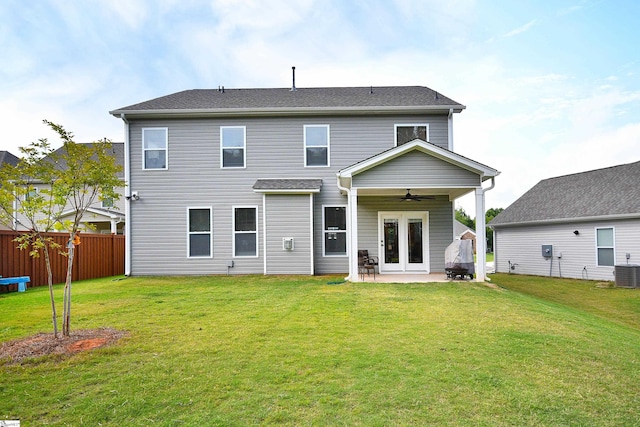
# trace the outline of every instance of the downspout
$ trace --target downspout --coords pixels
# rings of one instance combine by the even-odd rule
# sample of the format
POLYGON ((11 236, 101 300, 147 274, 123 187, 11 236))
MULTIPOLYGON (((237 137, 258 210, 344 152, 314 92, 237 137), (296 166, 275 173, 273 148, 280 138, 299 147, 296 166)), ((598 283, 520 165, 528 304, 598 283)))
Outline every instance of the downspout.
POLYGON ((479 253, 477 253, 478 271, 482 272, 482 275, 478 274, 476 279, 479 281, 487 281, 486 272, 486 251, 487 247, 486 240, 486 218, 485 193, 491 190, 495 187, 495 177, 491 177, 491 185, 487 188, 482 188, 482 186, 476 191, 476 196, 480 195, 481 196, 480 200, 476 197, 476 236, 477 240, 476 245, 477 250, 479 247, 483 250, 479 253), (478 221, 481 217, 482 228, 478 230, 478 221), (477 208, 481 205, 481 209, 477 208))
POLYGON ((348 264, 348 274, 345 280, 351 280, 351 265, 352 261, 351 246, 351 233, 353 232, 351 229, 351 212, 350 199, 351 191, 349 188, 343 187, 340 183, 340 179, 339 174, 336 174, 337 178, 337 187, 340 191, 344 191, 347 196, 347 223, 349 226, 349 231, 347 234, 347 242, 348 264))
POLYGON ((449 108, 448 121, 448 147, 449 151, 454 151, 453 142, 453 108, 449 108))
POLYGON ((131 276, 131 220, 130 207, 131 199, 130 178, 130 152, 129 129, 129 123, 124 114, 119 115, 125 124, 124 154, 125 190, 125 276, 131 276))

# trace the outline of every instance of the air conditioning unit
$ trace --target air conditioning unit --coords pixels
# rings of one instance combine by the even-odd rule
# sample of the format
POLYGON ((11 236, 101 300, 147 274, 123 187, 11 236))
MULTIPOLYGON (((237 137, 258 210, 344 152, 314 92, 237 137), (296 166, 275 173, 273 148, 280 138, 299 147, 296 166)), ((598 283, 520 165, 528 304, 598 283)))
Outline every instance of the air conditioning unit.
POLYGON ((615 282, 617 287, 634 288, 640 288, 640 265, 615 265, 615 282))

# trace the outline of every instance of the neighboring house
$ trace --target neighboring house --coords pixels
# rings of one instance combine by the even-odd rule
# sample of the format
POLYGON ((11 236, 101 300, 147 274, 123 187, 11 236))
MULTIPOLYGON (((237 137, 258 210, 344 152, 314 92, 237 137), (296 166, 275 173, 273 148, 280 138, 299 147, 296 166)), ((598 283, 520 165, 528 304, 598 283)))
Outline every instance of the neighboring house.
POLYGON ((17 165, 20 159, 18 157, 7 151, 1 151, 0 149, 0 167, 5 163, 9 164, 13 166, 17 165))
POLYGON ((537 275, 546 275, 599 280, 614 280, 615 265, 630 264, 640 264, 640 166, 640 162, 552 178, 541 181, 491 221, 490 225, 494 230, 495 258, 496 271, 537 275))
POLYGON ((454 220, 454 238, 462 240, 472 240, 472 248, 474 253, 476 253, 476 235, 475 231, 457 220, 454 220))
MULTIPOLYGON (((20 159, 11 153, 7 151, 4 151, 0 150, 0 167, 1 167, 5 164, 9 164, 13 166, 17 165, 20 159)), ((10 228, 8 227, 7 227, 3 224, 0 224, 0 230, 6 230, 10 228)))
MULTIPOLYGON (((245 89, 187 90, 109 112, 124 121, 127 230, 126 274, 140 275, 171 274, 313 274, 346 273, 351 280, 358 280, 358 249, 379 257, 379 273, 444 272, 444 251, 453 239, 454 199, 470 192, 476 193, 476 206, 485 211, 483 182, 497 177, 498 171, 453 152, 453 116, 466 107, 426 87, 381 87, 245 89)), ((484 269, 477 278, 484 280, 484 269)))
MULTIPOLYGON (((118 174, 123 182, 123 186, 117 190, 121 196, 119 200, 97 200, 85 213, 82 219, 82 225, 81 230, 86 232, 106 234, 123 234, 125 229, 124 170, 118 174)), ((112 143, 113 154, 116 159, 117 164, 124 166, 124 143, 112 143)), ((73 220, 75 212, 70 209, 63 212, 60 219, 64 220, 68 219, 73 220)), ((34 183, 36 192, 43 188, 42 184, 34 183)), ((22 230, 26 227, 17 226, 17 230, 22 230)), ((64 148, 60 148, 53 153, 58 153, 64 148)), ((60 167, 66 167, 63 163, 60 167)))

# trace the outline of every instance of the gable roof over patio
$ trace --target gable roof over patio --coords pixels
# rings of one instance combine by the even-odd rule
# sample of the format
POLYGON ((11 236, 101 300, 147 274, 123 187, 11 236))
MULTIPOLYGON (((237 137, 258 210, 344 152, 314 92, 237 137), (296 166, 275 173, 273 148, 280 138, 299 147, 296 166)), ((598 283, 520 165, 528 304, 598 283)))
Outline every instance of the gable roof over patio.
POLYGON ((346 188, 358 187, 360 195, 375 194, 388 194, 399 189, 411 188, 415 190, 429 191, 433 194, 448 194, 451 200, 461 196, 476 188, 480 188, 483 182, 500 174, 498 171, 490 167, 428 142, 417 139, 408 143, 389 149, 343 169, 337 173, 339 186, 346 188), (394 180, 385 181, 391 175, 388 170, 396 169, 394 180), (379 178, 374 176, 373 171, 381 171, 379 178), (411 168, 411 173, 406 173, 406 167, 411 168), (368 178, 358 181, 359 176, 368 178), (397 170, 403 170, 400 175, 397 170), (421 153, 426 156, 418 157, 421 153), (411 159, 403 162, 404 158, 411 159))

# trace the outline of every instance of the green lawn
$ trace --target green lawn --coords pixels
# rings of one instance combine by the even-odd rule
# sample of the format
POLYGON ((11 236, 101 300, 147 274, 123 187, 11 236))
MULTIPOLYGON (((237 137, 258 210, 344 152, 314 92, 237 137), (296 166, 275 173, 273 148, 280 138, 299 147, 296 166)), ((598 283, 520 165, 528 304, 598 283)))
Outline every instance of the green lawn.
MULTIPOLYGON (((115 346, 95 350, 64 359, 48 358, 15 365, 0 362, 0 419, 22 419, 22 425, 158 426, 333 425, 347 426, 434 425, 504 426, 615 426, 639 424, 640 344, 640 291, 598 288, 594 283, 554 279, 545 283, 556 288, 554 295, 571 290, 569 302, 520 290, 543 288, 538 278, 493 275, 494 288, 470 282, 427 284, 335 284, 337 277, 216 277, 103 279, 75 283, 72 328, 114 327, 130 333, 115 346), (589 301, 603 301, 604 310, 571 301, 589 292, 589 301)), ((51 330, 47 288, 0 295, 0 342, 51 330)))

